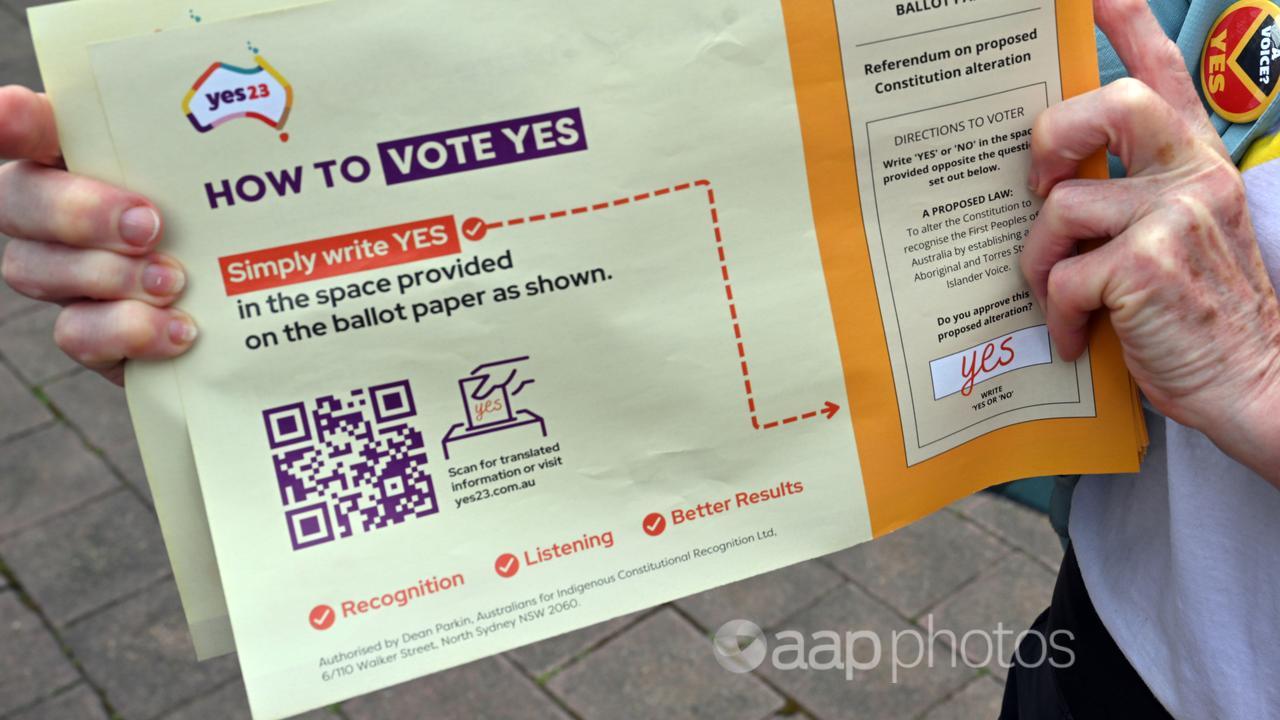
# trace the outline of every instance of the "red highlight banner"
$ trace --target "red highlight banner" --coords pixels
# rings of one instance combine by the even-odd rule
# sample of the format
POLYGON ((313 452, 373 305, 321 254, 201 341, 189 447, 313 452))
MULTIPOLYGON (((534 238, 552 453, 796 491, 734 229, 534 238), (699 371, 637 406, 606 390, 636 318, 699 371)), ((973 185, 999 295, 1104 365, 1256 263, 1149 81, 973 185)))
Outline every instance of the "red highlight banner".
POLYGON ((456 254, 462 252, 454 216, 445 216, 223 257, 219 261, 227 296, 231 296, 456 254))

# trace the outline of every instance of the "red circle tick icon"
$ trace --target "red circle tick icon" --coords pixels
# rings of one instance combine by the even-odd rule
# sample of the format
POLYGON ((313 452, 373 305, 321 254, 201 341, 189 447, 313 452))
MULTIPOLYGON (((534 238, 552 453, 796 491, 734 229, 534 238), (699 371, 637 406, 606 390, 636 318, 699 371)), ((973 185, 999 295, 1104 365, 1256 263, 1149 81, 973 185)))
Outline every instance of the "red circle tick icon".
POLYGON ((504 578, 508 578, 512 577, 518 572, 520 565, 518 558, 515 555, 508 553, 499 556, 495 562, 494 567, 497 574, 504 578))
POLYGON ((647 535, 655 537, 662 534, 666 528, 666 521, 664 516, 660 513, 654 512, 646 516, 642 523, 642 528, 647 535))
POLYGON ((309 621, 311 626, 316 630, 323 631, 332 627, 336 619, 336 613, 330 606, 321 604, 313 608, 309 614, 309 621))
POLYGON ((488 229, 487 223, 482 218, 472 217, 463 222, 461 228, 463 236, 468 240, 473 241, 480 241, 486 236, 488 229))

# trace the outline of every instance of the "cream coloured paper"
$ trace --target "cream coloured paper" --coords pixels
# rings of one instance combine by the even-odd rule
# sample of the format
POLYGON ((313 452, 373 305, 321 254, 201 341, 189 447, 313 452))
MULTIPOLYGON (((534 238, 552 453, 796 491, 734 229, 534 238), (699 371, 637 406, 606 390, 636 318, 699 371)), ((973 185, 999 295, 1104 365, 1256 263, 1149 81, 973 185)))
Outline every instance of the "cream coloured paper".
MULTIPOLYGON (((303 166, 302 191, 231 205, 170 216, 171 249, 189 265, 192 283, 183 304, 202 325, 202 343, 176 365, 246 681, 256 714, 271 717, 296 712, 868 539, 870 530, 850 425, 816 412, 846 395, 814 237, 783 25, 779 10, 726 1, 625 11, 593 5, 472 3, 444 21, 417 5, 336 3, 95 46, 94 68, 128 183, 165 207, 209 207, 211 184, 303 166), (300 402, 377 420, 377 412, 404 421, 384 448, 400 453, 420 435, 428 461, 399 480, 420 487, 423 469, 432 475, 434 512, 342 537, 341 521, 327 515, 335 538, 318 541, 278 477, 279 454, 300 429, 262 414, 300 402), (245 252, 447 216, 461 235, 475 216, 493 226, 455 257, 282 287, 290 297, 385 276, 398 286, 405 272, 475 258, 512 262, 509 269, 339 306, 271 313, 266 292, 229 298, 218 260, 245 252), (380 179, 326 186, 314 164, 360 154, 381 174, 375 145, 389 140, 568 109, 580 110, 585 151, 387 187, 380 179), (296 93, 284 133, 243 117, 201 134, 182 114, 183 95, 214 61, 253 70, 252 46, 286 79, 296 93), (460 394, 491 363, 528 357, 513 365, 531 384, 503 401, 546 422, 485 433, 460 394), (355 318, 381 312, 484 291, 483 305, 356 330, 355 318), (393 639, 416 651, 367 670, 339 671, 320 661, 393 639), (702 506, 712 515, 647 534, 650 512, 702 506), (540 280, 570 285, 532 297, 497 301, 495 289, 540 280), (481 64, 468 51, 476 26, 509 39, 481 64), (374 609, 359 604, 413 586, 423 594, 406 605, 374 609), (512 467, 511 456, 545 449, 521 476, 479 482, 512 467), (290 343, 286 324, 326 325, 327 335, 290 343), (745 392, 738 333, 749 338, 752 390, 745 392), (242 371, 250 361, 288 370, 264 381, 242 371), (572 12, 580 32, 565 38, 555 15, 572 12), (508 552, 522 562, 514 577, 503 577, 508 552), (401 417, 411 392, 414 413, 401 417)), ((313 451, 336 463, 337 448, 316 445, 313 451)))

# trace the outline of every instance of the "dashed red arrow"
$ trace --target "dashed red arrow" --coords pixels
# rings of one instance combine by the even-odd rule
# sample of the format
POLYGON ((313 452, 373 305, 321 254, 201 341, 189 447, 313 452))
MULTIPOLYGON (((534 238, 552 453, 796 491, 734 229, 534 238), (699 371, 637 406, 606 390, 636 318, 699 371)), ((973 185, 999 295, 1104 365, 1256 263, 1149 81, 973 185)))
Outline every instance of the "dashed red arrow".
POLYGON ((823 416, 830 420, 842 409, 834 402, 826 401, 822 407, 776 420, 762 421, 758 409, 748 363, 746 346, 735 300, 715 193, 709 180, 700 179, 633 195, 621 197, 606 201, 501 221, 487 222, 479 218, 468 218, 462 227, 470 229, 469 239, 479 240, 492 230, 558 219, 600 211, 690 191, 705 191, 726 300, 739 360, 747 406, 752 427, 758 430, 767 430, 823 416))

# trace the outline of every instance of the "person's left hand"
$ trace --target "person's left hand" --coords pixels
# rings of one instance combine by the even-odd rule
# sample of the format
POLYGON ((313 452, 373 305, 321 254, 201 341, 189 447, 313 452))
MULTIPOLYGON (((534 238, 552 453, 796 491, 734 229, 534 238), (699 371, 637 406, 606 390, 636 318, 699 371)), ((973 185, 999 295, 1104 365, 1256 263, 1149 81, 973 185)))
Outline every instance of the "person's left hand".
POLYGON ((63 306, 54 327, 54 341, 69 357, 118 384, 123 384, 126 359, 162 360, 178 356, 190 349, 198 331, 190 316, 172 306, 185 286, 186 274, 179 261, 156 250, 162 235, 162 220, 154 204, 135 193, 67 172, 63 166, 52 105, 46 96, 18 86, 0 87, 0 233, 11 236, 0 259, 0 278, 21 295, 63 306))
POLYGON ((1280 303, 1264 266, 1249 216, 1242 180, 1208 118, 1179 51, 1162 31, 1144 0, 1095 0, 1096 19, 1133 76, 1050 108, 1039 117, 1033 130, 1031 188, 1047 199, 1022 251, 1022 269, 1047 316, 1051 335, 1063 358, 1074 360, 1086 350, 1090 320, 1095 311, 1106 310, 1121 341, 1129 369, 1151 403, 1169 418, 1205 433, 1228 454, 1280 486, 1280 303), (1073 180, 1082 162, 1104 146, 1121 158, 1129 177, 1111 180, 1073 180), (1076 255, 1078 243, 1100 239, 1108 241, 1096 249, 1076 255))

